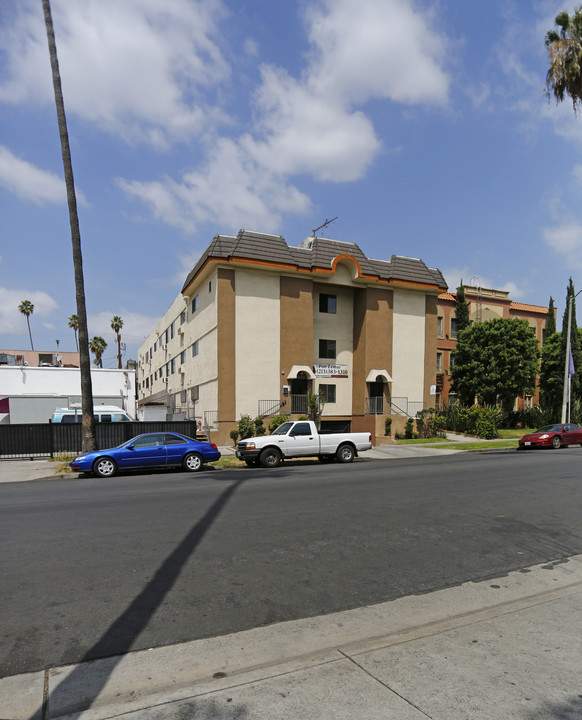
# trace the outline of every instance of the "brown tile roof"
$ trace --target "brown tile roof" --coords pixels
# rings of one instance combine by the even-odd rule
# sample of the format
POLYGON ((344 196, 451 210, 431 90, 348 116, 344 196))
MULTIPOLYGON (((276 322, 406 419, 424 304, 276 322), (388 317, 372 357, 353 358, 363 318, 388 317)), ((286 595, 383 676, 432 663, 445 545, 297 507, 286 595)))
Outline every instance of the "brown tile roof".
POLYGON ((238 259, 276 264, 300 269, 313 270, 319 269, 332 270, 335 258, 344 255, 350 256, 357 262, 363 275, 389 281, 399 281, 424 284, 446 290, 447 285, 440 270, 427 267, 423 260, 393 255, 389 261, 369 259, 357 244, 316 237, 307 239, 298 247, 289 246, 282 236, 244 230, 240 230, 236 237, 216 235, 187 277, 182 290, 183 292, 209 259, 220 260, 238 259))
POLYGON ((548 314, 548 308, 546 307, 527 304, 517 303, 512 301, 510 304, 510 310, 522 311, 532 313, 536 313, 546 315, 548 314))

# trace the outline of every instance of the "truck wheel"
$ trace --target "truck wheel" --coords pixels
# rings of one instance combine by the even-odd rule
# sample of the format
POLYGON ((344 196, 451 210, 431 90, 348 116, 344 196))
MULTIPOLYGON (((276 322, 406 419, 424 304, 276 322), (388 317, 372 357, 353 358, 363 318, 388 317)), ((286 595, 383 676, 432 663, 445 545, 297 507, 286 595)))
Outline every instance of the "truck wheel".
POLYGON ((353 461, 355 455, 354 450, 352 446, 348 444, 342 444, 338 449, 336 455, 338 461, 344 463, 349 463, 353 461))
POLYGON ((262 467, 268 468, 272 468, 276 467, 280 464, 281 460, 281 453, 275 448, 267 448, 261 453, 260 458, 260 463, 262 467))

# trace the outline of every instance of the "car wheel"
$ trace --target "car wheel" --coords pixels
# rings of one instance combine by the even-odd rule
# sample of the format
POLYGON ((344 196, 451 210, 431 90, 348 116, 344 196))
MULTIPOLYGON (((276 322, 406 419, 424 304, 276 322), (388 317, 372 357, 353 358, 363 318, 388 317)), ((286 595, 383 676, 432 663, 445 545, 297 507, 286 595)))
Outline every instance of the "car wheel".
POLYGON ((355 454, 352 445, 344 444, 339 447, 337 451, 336 456, 338 461, 344 463, 349 463, 353 461, 355 454))
POLYGON ((107 457, 97 459, 93 465, 93 472, 97 475, 101 477, 110 477, 114 475, 117 471, 117 465, 111 458, 107 457))
POLYGON ((281 453, 275 448, 267 448, 261 453, 260 458, 260 463, 263 467, 268 468, 272 468, 276 467, 280 464, 281 460, 281 453))
POLYGON ((202 458, 199 454, 195 453, 189 453, 184 457, 182 465, 185 470, 193 472, 198 471, 202 468, 203 462, 202 458))
POLYGON ((561 446, 561 440, 559 436, 554 436, 551 442, 553 450, 554 449, 559 449, 561 446))

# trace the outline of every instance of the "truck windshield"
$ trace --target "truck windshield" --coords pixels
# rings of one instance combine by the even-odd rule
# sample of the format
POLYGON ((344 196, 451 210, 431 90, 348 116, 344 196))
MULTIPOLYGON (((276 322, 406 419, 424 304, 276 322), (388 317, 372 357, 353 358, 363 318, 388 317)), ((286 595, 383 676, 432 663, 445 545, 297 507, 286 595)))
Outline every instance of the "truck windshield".
POLYGON ((276 429, 272 434, 283 435, 287 434, 294 423, 292 422, 285 422, 276 429))

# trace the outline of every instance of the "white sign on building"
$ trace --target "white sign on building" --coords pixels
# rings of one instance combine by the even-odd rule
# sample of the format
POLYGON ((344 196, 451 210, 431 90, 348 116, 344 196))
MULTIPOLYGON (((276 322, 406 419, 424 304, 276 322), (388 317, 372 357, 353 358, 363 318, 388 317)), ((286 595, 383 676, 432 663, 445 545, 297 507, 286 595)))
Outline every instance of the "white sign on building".
POLYGON ((348 366, 339 364, 314 364, 314 373, 316 377, 329 378, 348 377, 348 366))

